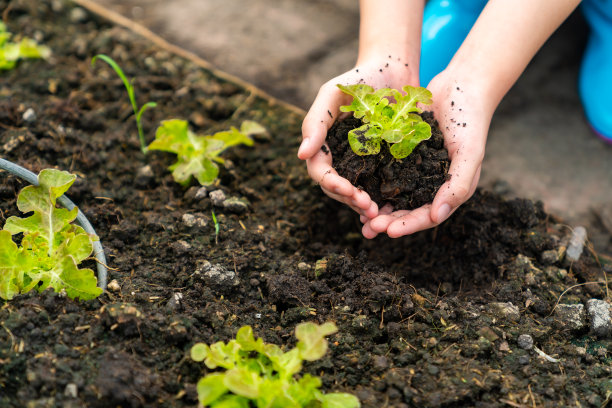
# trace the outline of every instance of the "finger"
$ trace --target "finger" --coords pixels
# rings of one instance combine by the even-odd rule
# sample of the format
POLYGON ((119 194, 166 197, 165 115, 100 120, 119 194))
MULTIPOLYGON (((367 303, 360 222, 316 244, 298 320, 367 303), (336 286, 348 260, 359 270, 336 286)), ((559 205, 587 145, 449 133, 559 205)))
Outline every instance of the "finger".
POLYGON ((365 238, 370 239, 371 239, 375 238, 378 234, 379 233, 371 229, 369 221, 367 224, 366 222, 362 228, 362 234, 365 238))
POLYGON ((309 176, 324 188, 331 192, 347 196, 352 196, 355 190, 354 186, 347 180, 341 177, 337 174, 336 170, 331 167, 331 159, 323 151, 319 151, 315 156, 307 160, 307 167, 309 176))
MULTIPOLYGON (((392 223, 402 216, 406 215, 411 211, 403 210, 392 213, 388 213, 380 215, 372 220, 370 223, 370 228, 374 231, 381 233, 386 232, 390 224, 392 223)), ((386 210, 388 211, 388 207, 386 210)))
POLYGON ((334 81, 332 80, 321 87, 315 99, 302 124, 302 135, 303 139, 298 152, 298 157, 303 160, 309 159, 316 154, 325 141, 328 129, 332 126, 339 114, 339 107, 346 102, 347 95, 341 92, 335 85, 334 81))
POLYGON ((431 210, 431 205, 427 205, 411 211, 407 214, 394 220, 387 228, 387 233, 389 237, 394 238, 412 234, 416 232, 431 228, 437 225, 432 219, 430 214, 431 210))
POLYGON ((476 147, 471 149, 467 146, 463 146, 456 153, 452 159, 449 171, 450 179, 441 186, 432 204, 431 214, 431 218, 434 223, 439 224, 446 220, 450 215, 459 206, 469 199, 473 193, 479 178, 481 165, 484 154, 484 149, 476 147))
POLYGON ((333 193, 327 190, 322 188, 322 191, 329 197, 348 206, 352 209, 362 217, 366 217, 367 218, 366 214, 364 210, 354 205, 354 201, 351 196, 345 196, 333 193))

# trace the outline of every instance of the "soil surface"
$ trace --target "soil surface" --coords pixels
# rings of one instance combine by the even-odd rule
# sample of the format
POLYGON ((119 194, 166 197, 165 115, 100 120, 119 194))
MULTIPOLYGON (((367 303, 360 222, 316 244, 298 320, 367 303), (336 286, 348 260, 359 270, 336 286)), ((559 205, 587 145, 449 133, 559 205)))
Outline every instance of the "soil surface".
POLYGON ((350 146, 348 139, 348 132, 363 125, 361 120, 350 117, 336 123, 330 128, 326 139, 333 158, 333 167, 341 176, 349 180, 354 185, 367 192, 372 200, 381 208, 388 203, 392 205, 395 210, 414 209, 432 202, 440 186, 447 180, 450 163, 447 151, 444 147, 444 138, 431 112, 423 112, 423 119, 430 124, 432 131, 431 139, 421 142, 409 156, 401 160, 397 160, 390 154, 388 143, 381 143, 381 150, 379 154, 362 156, 356 155, 350 146))
MULTIPOLYGON (((246 323, 267 342, 292 347, 294 326, 302 321, 335 321, 340 332, 330 337, 330 350, 322 360, 305 364, 305 371, 322 378, 324 390, 355 393, 364 407, 461 406, 494 407, 603 407, 610 402, 612 367, 609 315, 591 313, 593 301, 609 309, 609 258, 585 248, 576 262, 566 255, 573 231, 542 211, 540 204, 520 199, 506 201, 491 193, 479 192, 439 228, 404 238, 363 240, 356 214, 326 198, 307 176, 305 165, 296 158, 302 117, 167 52, 64 1, 14 0, 5 16, 9 31, 38 39, 53 49, 53 59, 21 62, 15 70, 0 74, 0 155, 36 172, 51 167, 72 171, 79 177, 68 193, 95 226, 108 257, 112 286, 96 300, 79 303, 49 291, 18 296, 0 307, 0 407, 196 407, 195 384, 208 370, 187 357, 194 342, 228 341, 246 323), (267 126, 269 136, 257 138, 254 148, 238 147, 226 151, 227 164, 214 187, 180 186, 173 181, 167 168, 173 161, 173 156, 155 152, 142 156, 129 102, 121 81, 102 62, 91 68, 90 58, 100 52, 112 56, 133 80, 139 104, 153 100, 159 105, 142 116, 149 141, 161 119, 186 118, 195 133, 210 133, 250 119, 267 126), (219 225, 218 236, 210 213, 214 208, 219 225)), ((0 179, 0 221, 18 213, 14 202, 24 183, 4 173, 0 179)), ((10 1, 0 0, 0 10, 6 10, 10 1)))

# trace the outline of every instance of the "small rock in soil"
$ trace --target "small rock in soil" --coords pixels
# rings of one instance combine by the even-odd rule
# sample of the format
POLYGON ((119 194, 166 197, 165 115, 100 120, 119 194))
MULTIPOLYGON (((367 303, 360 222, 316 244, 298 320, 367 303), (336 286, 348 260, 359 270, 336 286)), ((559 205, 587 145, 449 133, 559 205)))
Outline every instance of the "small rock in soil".
POLYGON ((242 214, 248 211, 248 204, 243 200, 233 197, 231 197, 223 201, 223 207, 229 211, 236 214, 242 214))
POLYGON ((532 336, 527 334, 520 334, 517 340, 518 345, 523 349, 528 350, 529 350, 533 348, 534 342, 532 336))
POLYGON ((200 263, 195 273, 201 275, 208 285, 212 285, 216 287, 229 288, 236 286, 240 283, 239 279, 235 272, 219 264, 213 265, 207 259, 199 262, 200 263))
POLYGON ((136 174, 134 181, 136 188, 145 188, 150 187, 154 180, 154 174, 152 169, 150 165, 146 165, 139 168, 136 174))
POLYGON ((207 197, 208 195, 208 188, 205 186, 198 188, 195 194, 194 198, 197 200, 202 200, 202 199, 207 197))
POLYGON ((182 219, 183 224, 187 227, 190 228, 194 227, 199 228, 203 228, 207 226, 208 222, 208 218, 205 217, 201 215, 189 214, 185 213, 187 214, 183 214, 182 219))
POLYGON ((184 255, 192 251, 192 246, 187 242, 183 240, 179 240, 171 244, 171 246, 174 251, 177 255, 184 255))
POLYGON ((610 310, 610 305, 605 301, 596 299, 587 300, 587 310, 590 320, 590 326, 591 332, 600 337, 612 336, 612 320, 610 310))
POLYGON ((86 21, 88 18, 87 13, 83 9, 79 7, 76 7, 70 11, 70 20, 74 23, 80 23, 86 21))
POLYGON ((574 228, 566 253, 567 259, 571 262, 577 261, 580 257, 583 251, 584 245, 586 241, 587 237, 587 233, 585 227, 579 226, 574 228))
POLYGON ((73 383, 68 383, 70 384, 67 384, 64 391, 64 395, 69 398, 77 398, 78 394, 78 390, 77 385, 73 383))
POLYGON ((176 310, 180 308, 181 308, 182 304, 183 297, 182 293, 178 292, 177 293, 173 293, 167 304, 168 309, 172 310, 176 310))
POLYGON ((493 302, 489 304, 490 309, 489 312, 498 318, 511 321, 516 322, 520 319, 520 315, 518 307, 514 305, 510 302, 493 302))
POLYGON ((558 250, 546 250, 541 253, 540 258, 541 262, 546 265, 552 265, 560 261, 560 254, 558 250))
POLYGON ((518 360, 519 364, 524 365, 525 365, 529 364, 530 360, 530 357, 527 355, 523 355, 518 358, 518 360))
POLYGON ((109 282, 107 286, 108 290, 109 290, 116 293, 116 292, 120 292, 121 288, 117 280, 115 279, 113 279, 113 280, 109 282))
POLYGON ((26 123, 32 123, 36 121, 37 117, 35 112, 34 109, 30 108, 29 108, 23 113, 22 118, 26 123))
POLYGON ((214 190, 209 193, 209 196, 213 205, 217 207, 222 207, 226 198, 226 197, 225 193, 221 190, 214 190))
POLYGON ((586 315, 583 304, 558 304, 555 310, 555 317, 558 324, 562 328, 567 328, 571 330, 577 331, 583 329, 585 326, 586 319, 586 315))

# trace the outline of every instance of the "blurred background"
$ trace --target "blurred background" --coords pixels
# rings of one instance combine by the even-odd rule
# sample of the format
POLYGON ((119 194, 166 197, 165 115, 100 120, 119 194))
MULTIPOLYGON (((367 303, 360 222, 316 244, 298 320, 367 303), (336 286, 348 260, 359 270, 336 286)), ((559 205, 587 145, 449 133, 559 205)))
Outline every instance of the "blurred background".
MULTIPOLYGON (((588 29, 579 9, 563 24, 538 53, 514 87, 502 102, 493 119, 480 185, 510 197, 516 196, 543 201, 546 210, 562 219, 571 226, 585 225, 597 249, 611 253, 612 244, 612 148, 593 135, 584 117, 577 91, 577 78, 581 57, 588 34, 588 29)), ((352 67, 357 57, 359 19, 358 1, 353 0, 94 0, 98 3, 143 25, 170 42, 195 53, 217 68, 250 82, 275 97, 307 110, 322 83, 352 67)))

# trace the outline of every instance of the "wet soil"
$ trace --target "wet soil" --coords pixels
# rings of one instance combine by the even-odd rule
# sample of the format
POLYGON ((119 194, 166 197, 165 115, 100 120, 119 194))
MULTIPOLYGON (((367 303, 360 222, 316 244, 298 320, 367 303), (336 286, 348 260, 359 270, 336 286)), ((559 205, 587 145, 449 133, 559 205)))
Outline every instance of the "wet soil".
MULTIPOLYGON (((18 296, 0 307, 0 407, 196 407, 195 382, 208 371, 187 357, 192 343, 228 340, 246 323, 267 342, 293 346, 295 325, 304 321, 335 321, 340 331, 330 338, 330 352, 321 360, 305 364, 305 371, 322 377, 324 390, 355 393, 365 407, 459 406, 516 407, 605 406, 610 400, 612 368, 610 337, 592 334, 593 321, 583 313, 572 317, 559 312, 581 307, 590 299, 609 299, 604 279, 611 274, 604 255, 585 250, 579 260, 568 264, 564 255, 572 229, 542 211, 540 204, 518 199, 508 201, 488 192, 479 192, 439 228, 399 239, 363 240, 356 214, 326 198, 307 176, 304 164, 296 158, 302 118, 287 108, 257 96, 151 44, 133 34, 59 0, 47 2, 20 0, 6 14, 9 31, 40 39, 54 50, 50 61, 22 61, 15 70, 0 74, 0 155, 36 172, 52 166, 74 172, 80 177, 68 193, 94 225, 105 248, 115 285, 96 300, 79 303, 49 291, 18 296), (216 184, 202 191, 196 184, 184 188, 173 181, 167 168, 173 157, 162 153, 141 154, 129 102, 119 78, 105 65, 89 66, 92 55, 107 53, 121 65, 134 84, 139 102, 154 101, 159 105, 142 116, 149 141, 161 119, 187 118, 193 131, 204 134, 254 119, 268 128, 269 136, 257 139, 254 147, 237 147, 226 151, 227 165, 216 184), (528 346, 524 336, 528 334, 547 359, 528 346), (217 237, 210 214, 214 208, 220 229, 217 237)), ((4 173, 0 177, 0 222, 18 213, 14 201, 24 183, 4 173)), ((8 0, 0 0, 0 10, 6 10, 8 0)))
POLYGON ((431 112, 423 112, 423 119, 430 124, 432 131, 431 138, 419 144, 409 156, 401 160, 396 159, 390 154, 388 143, 382 143, 380 153, 376 155, 359 156, 354 153, 348 141, 348 133, 352 130, 361 126, 362 122, 358 119, 350 117, 335 123, 328 132, 327 142, 332 155, 333 167, 339 174, 369 194, 371 199, 378 204, 379 208, 387 204, 391 204, 395 210, 405 209, 410 210, 432 202, 440 186, 447 180, 450 163, 442 134, 431 112))

